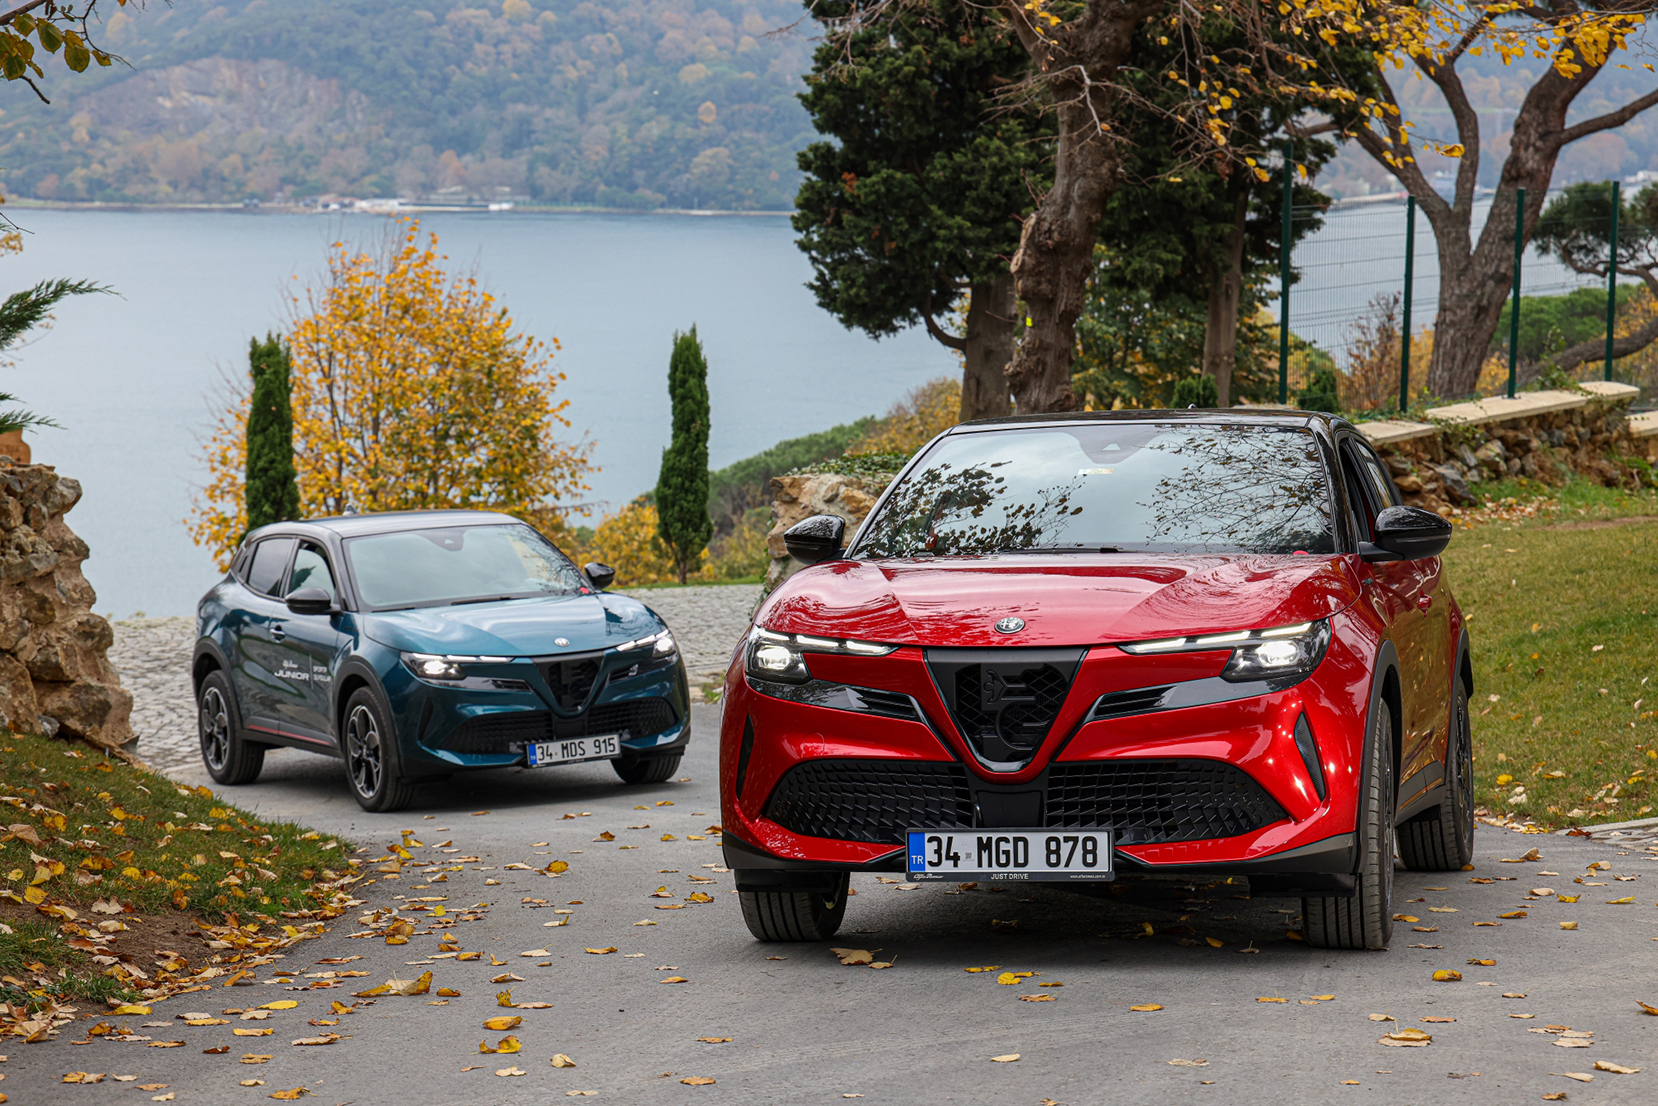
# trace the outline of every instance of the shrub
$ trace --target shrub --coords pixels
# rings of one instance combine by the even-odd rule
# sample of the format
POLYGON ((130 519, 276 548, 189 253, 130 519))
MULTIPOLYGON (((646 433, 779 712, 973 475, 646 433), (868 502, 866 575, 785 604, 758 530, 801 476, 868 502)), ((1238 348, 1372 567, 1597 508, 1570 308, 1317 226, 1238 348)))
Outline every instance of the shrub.
POLYGON ((1173 409, 1186 409, 1192 406, 1202 409, 1211 409, 1218 406, 1218 395, 1217 386, 1213 376, 1205 373, 1195 376, 1185 377, 1176 382, 1173 391, 1171 405, 1173 409))

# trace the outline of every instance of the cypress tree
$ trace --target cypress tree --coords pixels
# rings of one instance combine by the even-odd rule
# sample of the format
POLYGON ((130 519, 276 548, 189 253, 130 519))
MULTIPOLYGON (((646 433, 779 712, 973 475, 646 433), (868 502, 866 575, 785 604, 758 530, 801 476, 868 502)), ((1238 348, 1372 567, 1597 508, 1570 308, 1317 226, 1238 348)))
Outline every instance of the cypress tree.
POLYGON ((249 531, 274 522, 298 519, 300 508, 293 448, 293 426, 291 406, 291 367, 288 351, 279 336, 269 333, 264 341, 251 339, 249 357, 252 392, 246 430, 245 507, 249 531))
POLYGON ((708 442, 710 410, 707 386, 707 366, 694 324, 688 334, 675 333, 668 380, 672 415, 672 439, 664 453, 655 493, 659 535, 670 551, 680 583, 684 584, 712 535, 712 524, 708 511, 708 442))

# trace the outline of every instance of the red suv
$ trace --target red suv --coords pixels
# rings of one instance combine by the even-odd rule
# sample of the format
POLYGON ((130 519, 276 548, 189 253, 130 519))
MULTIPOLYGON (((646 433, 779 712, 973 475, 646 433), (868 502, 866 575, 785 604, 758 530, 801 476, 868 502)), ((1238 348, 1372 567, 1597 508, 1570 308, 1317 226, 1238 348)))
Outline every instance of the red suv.
POLYGON ((788 531, 788 549, 803 567, 766 599, 727 673, 720 751, 724 846, 750 930, 762 941, 828 938, 843 918, 850 871, 906 873, 912 880, 1105 881, 1125 872, 1247 877, 1254 895, 1301 897, 1306 940, 1320 947, 1384 949, 1391 935, 1394 857, 1413 870, 1460 870, 1472 853, 1471 665, 1467 632, 1438 560, 1452 529, 1441 516, 1404 505, 1385 465, 1350 423, 1324 414, 1188 411, 1027 416, 960 424, 912 458, 844 550, 844 520, 816 515, 788 531))

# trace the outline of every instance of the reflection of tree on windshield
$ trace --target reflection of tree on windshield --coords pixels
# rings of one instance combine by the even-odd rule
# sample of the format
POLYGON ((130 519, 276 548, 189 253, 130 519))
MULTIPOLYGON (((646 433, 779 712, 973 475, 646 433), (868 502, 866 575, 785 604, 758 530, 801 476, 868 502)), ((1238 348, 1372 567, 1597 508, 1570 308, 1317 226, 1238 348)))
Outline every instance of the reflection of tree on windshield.
POLYGON ((904 482, 887 503, 864 549, 877 556, 974 554, 1051 543, 1066 516, 1081 513, 1082 508, 1068 506, 1077 481, 1061 487, 1039 489, 1029 502, 1002 502, 1009 493, 1004 478, 989 471, 1008 462, 971 466, 957 473, 948 461, 921 471, 904 482), (989 525, 979 522, 992 507, 1000 514, 1000 525, 989 525))
POLYGON ((1154 441, 1147 449, 1183 459, 1166 467, 1154 488, 1154 501, 1137 504, 1151 512, 1146 542, 1174 543, 1216 552, 1283 553, 1333 551, 1329 505, 1316 445, 1310 436, 1304 436, 1305 465, 1262 464, 1289 458, 1267 452, 1273 440, 1258 433, 1221 432, 1206 436, 1189 435, 1154 441))
POLYGON ((1317 444, 1311 433, 1276 428, 1160 426, 1152 424, 1117 424, 1049 430, 1017 430, 942 441, 931 460, 896 487, 860 543, 860 556, 973 555, 1008 549, 1109 547, 1168 552, 1255 553, 1329 552, 1333 549, 1329 500, 1317 444))

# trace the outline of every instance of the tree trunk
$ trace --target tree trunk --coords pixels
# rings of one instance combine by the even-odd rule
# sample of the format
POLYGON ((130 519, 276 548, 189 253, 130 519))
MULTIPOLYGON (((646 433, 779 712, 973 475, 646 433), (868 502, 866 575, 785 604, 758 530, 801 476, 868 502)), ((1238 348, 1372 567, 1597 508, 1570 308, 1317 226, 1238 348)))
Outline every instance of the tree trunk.
MULTIPOLYGON (((1643 95, 1610 112, 1568 126, 1565 119, 1576 98, 1599 73, 1601 65, 1577 64, 1571 77, 1550 66, 1528 90, 1517 113, 1492 204, 1476 245, 1471 226, 1481 146, 1478 114, 1468 98, 1456 66, 1471 38, 1439 60, 1417 58, 1418 68, 1444 95, 1457 129, 1457 140, 1462 149, 1454 197, 1450 202, 1438 194, 1415 160, 1416 148, 1400 116, 1391 116, 1384 132, 1367 129, 1356 132, 1357 142, 1413 195, 1433 228, 1440 265, 1440 290, 1427 385, 1431 393, 1447 399, 1473 394, 1505 301, 1512 289, 1517 189, 1527 189, 1521 242, 1530 242, 1560 152, 1573 141, 1622 124, 1658 102, 1658 91, 1643 95)), ((1398 104, 1382 70, 1378 70, 1384 96, 1395 109, 1398 104)))
POLYGON ((1234 223, 1227 242, 1224 267, 1210 284, 1203 361, 1203 371, 1214 378, 1217 394, 1217 405, 1222 408, 1231 406, 1230 388, 1236 361, 1238 319, 1243 279, 1242 264, 1248 196, 1240 195, 1236 201, 1234 223))
POLYGON ((1024 223, 1020 245, 1011 266, 1025 315, 1021 341, 1005 373, 1020 412, 1067 411, 1079 406, 1069 377, 1076 344, 1074 325, 1083 310, 1086 286, 1094 266, 1093 251, 1105 205, 1116 186, 1119 161, 1101 121, 1109 122, 1112 97, 1108 87, 1131 50, 1134 32, 1162 4, 1148 0, 1089 0, 1084 14, 1039 36, 1030 27, 1031 12, 1021 0, 1003 0, 1003 8, 1040 71, 1048 75, 1047 88, 1057 116, 1054 184, 1024 223))
POLYGON ((1008 272, 972 285, 967 316, 960 421, 1008 416, 1011 408, 1009 387, 1005 371, 1013 356, 1016 326, 1013 276, 1008 272))

